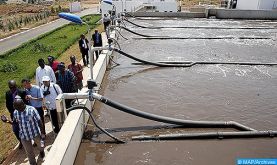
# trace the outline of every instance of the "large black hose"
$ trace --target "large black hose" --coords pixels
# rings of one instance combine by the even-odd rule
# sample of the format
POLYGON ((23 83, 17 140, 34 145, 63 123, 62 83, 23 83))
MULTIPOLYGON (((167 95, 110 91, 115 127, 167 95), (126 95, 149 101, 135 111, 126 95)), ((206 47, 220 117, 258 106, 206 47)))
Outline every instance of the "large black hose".
MULTIPOLYGON (((135 32, 125 27, 121 26, 116 26, 114 27, 118 27, 123 29, 129 32, 137 35, 140 36, 145 37, 143 38, 133 38, 136 39, 144 39, 153 40, 157 39, 161 40, 176 39, 182 40, 197 39, 202 39, 200 40, 207 39, 211 40, 214 39, 218 40, 225 39, 247 39, 249 40, 254 39, 258 40, 256 39, 273 39, 269 37, 178 37, 162 36, 155 36, 147 35, 135 32)), ((125 40, 126 38, 124 37, 120 34, 125 40)))
MULTIPOLYGON (((139 36, 146 37, 170 37, 168 36, 155 36, 147 35, 135 32, 125 27, 121 26, 119 27, 131 33, 135 34, 139 36)), ((116 27, 118 27, 117 25, 116 27)))
POLYGON ((126 143, 122 140, 121 140, 108 132, 96 123, 96 121, 88 108, 84 106, 78 105, 80 106, 74 106, 68 109, 67 108, 68 112, 69 112, 73 110, 80 109, 86 110, 87 111, 95 126, 104 133, 108 136, 115 140, 117 143, 126 143))
POLYGON ((173 62, 175 61, 169 62, 171 61, 163 62, 151 62, 140 59, 133 56, 127 53, 122 51, 115 48, 114 47, 114 51, 120 53, 120 54, 132 59, 141 63, 134 63, 132 64, 139 65, 151 65, 161 67, 191 67, 197 64, 209 64, 207 65, 218 64, 235 65, 268 65, 270 66, 277 65, 277 63, 266 63, 248 62, 213 62, 205 61, 191 62, 187 61, 183 62, 173 62))
MULTIPOLYGON (((179 61, 160 61, 155 63, 173 64, 171 65, 180 64, 189 64, 191 66, 199 64, 202 65, 213 65, 217 64, 234 65, 251 65, 249 66, 254 65, 266 65, 270 66, 277 65, 277 63, 269 63, 247 62, 223 62, 213 61, 215 62, 211 61, 194 61, 196 62, 188 61, 183 61, 185 62, 179 61)), ((146 64, 141 62, 139 63, 133 63, 131 64, 138 65, 148 65, 150 64, 146 64)))
POLYGON ((259 39, 263 40, 268 39, 273 39, 269 37, 156 37, 152 36, 150 37, 134 38, 132 39, 140 40, 144 39, 149 40, 198 40, 196 39, 201 40, 223 40, 232 39, 249 40, 259 40, 259 39))
POLYGON ((211 132, 203 133, 205 132, 198 133, 194 133, 174 134, 167 134, 163 135, 147 136, 144 135, 140 136, 136 136, 132 137, 133 142, 134 141, 155 140, 177 140, 196 139, 213 139, 218 138, 216 139, 233 138, 252 138, 265 137, 269 137, 273 138, 273 137, 277 136, 277 131, 246 131, 242 132, 211 132))
POLYGON ((140 62, 144 64, 157 66, 160 67, 189 67, 195 64, 191 63, 193 64, 172 64, 158 63, 146 61, 135 57, 128 54, 118 49, 114 48, 113 50, 116 52, 120 53, 120 54, 132 59, 136 61, 140 62))
POLYGON ((124 37, 120 32, 119 30, 115 29, 116 32, 119 33, 120 36, 126 40, 128 40, 128 38, 124 37))
POLYGON ((153 29, 170 28, 174 28, 191 29, 262 29, 260 30, 269 29, 276 29, 272 27, 273 28, 267 27, 219 27, 203 26, 174 26, 170 27, 162 26, 143 26, 130 21, 127 19, 123 19, 127 22, 138 27, 143 28, 153 29))
POLYGON ((233 128, 244 131, 255 131, 255 129, 248 127, 233 121, 201 121, 185 120, 173 118, 162 116, 157 115, 141 111, 127 106, 111 100, 103 96, 93 92, 92 97, 95 99, 103 103, 121 111, 140 117, 151 120, 166 123, 184 126, 185 127, 200 127, 202 128, 207 127, 212 128, 210 127, 217 128, 233 128))
POLYGON ((132 22, 127 19, 123 19, 126 21, 131 24, 141 28, 155 29, 161 29, 161 27, 148 27, 140 25, 137 24, 132 22))

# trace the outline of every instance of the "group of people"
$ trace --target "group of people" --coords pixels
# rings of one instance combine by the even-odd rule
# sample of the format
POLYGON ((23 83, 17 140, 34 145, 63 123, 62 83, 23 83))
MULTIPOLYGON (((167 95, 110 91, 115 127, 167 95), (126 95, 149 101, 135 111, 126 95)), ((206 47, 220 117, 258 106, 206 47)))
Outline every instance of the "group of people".
MULTIPOLYGON (((11 124, 14 133, 19 142, 19 149, 24 148, 30 164, 36 164, 35 153, 34 155, 33 147, 40 143, 39 149, 41 158, 45 157, 44 148, 44 141, 46 136, 44 116, 44 110, 48 109, 54 133, 58 133, 60 130, 57 113, 55 100, 58 95, 64 93, 74 93, 83 88, 83 82, 82 84, 83 76, 82 74, 83 70, 83 66, 76 61, 76 57, 74 55, 70 57, 71 64, 66 67, 64 62, 59 62, 52 56, 47 56, 48 64, 45 63, 44 59, 38 59, 38 67, 36 68, 35 81, 36 84, 32 84, 30 80, 26 78, 22 79, 21 84, 23 89, 18 88, 16 81, 12 80, 8 81, 8 85, 9 89, 6 93, 6 107, 10 114, 10 120, 4 115, 0 116, 3 122, 11 124)), ((79 48, 81 53, 84 66, 89 65, 89 42, 83 34, 81 34, 79 42, 79 48)), ((102 37, 97 28, 92 36, 93 47, 102 47, 102 37)), ((73 100, 65 100, 66 108, 70 107, 73 100)), ((97 60, 101 51, 95 51, 95 56, 97 60)))
MULTIPOLYGON (((82 55, 83 62, 84 66, 87 66, 89 63, 89 41, 85 36, 83 33, 80 37, 79 44, 79 48, 82 55)), ((102 37, 101 33, 96 29, 94 32, 93 36, 92 34, 93 47, 101 47, 103 46, 102 37)), ((99 53, 100 55, 101 51, 95 51, 95 62, 99 57, 99 53)))
MULTIPOLYGON (((19 149, 24 148, 29 160, 30 164, 36 164, 35 155, 32 147, 40 143, 40 157, 44 158, 44 143, 46 131, 45 130, 44 113, 44 109, 49 110, 54 133, 58 133, 60 129, 57 116, 57 113, 55 100, 58 95, 64 93, 74 93, 82 89, 83 85, 82 81, 83 79, 82 70, 83 72, 83 66, 76 61, 76 57, 74 55, 70 57, 71 64, 66 67, 64 63, 56 61, 53 56, 48 56, 48 65, 46 65, 44 59, 39 59, 35 77, 36 81, 36 84, 32 84, 30 80, 26 78, 22 79, 21 84, 23 89, 18 88, 15 80, 8 81, 8 85, 9 89, 6 93, 6 107, 10 114, 10 119, 3 115, 1 117, 1 121, 12 124, 13 131, 16 137, 19 141, 19 149)), ((66 100, 66 107, 69 108, 72 100, 66 100)))

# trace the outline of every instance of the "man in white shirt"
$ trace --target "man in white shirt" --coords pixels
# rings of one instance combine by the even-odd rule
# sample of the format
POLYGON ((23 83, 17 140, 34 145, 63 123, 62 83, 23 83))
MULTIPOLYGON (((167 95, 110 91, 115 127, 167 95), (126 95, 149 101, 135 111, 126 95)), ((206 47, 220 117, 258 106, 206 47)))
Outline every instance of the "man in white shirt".
POLYGON ((79 42, 79 48, 82 55, 83 62, 84 66, 87 66, 89 63, 89 55, 88 57, 89 53, 89 44, 90 46, 89 42, 86 38, 84 34, 81 34, 79 42))
POLYGON ((45 100, 45 103, 50 103, 46 105, 47 107, 50 111, 51 118, 52 122, 52 124, 54 127, 54 132, 57 133, 58 133, 60 129, 59 129, 57 113, 56 106, 56 98, 60 93, 61 95, 62 91, 58 84, 52 83, 50 82, 50 78, 47 76, 45 76, 42 78, 43 84, 41 87, 42 92, 43 90, 43 96, 45 100))
POLYGON ((56 78, 53 70, 50 66, 46 65, 45 64, 44 60, 43 59, 39 59, 38 62, 39 66, 36 70, 36 83, 40 88, 43 84, 42 78, 45 76, 48 76, 49 77, 51 82, 56 83, 56 78))
POLYGON ((104 30, 107 31, 107 27, 110 25, 111 21, 111 20, 108 14, 104 14, 103 21, 104 26, 104 30))

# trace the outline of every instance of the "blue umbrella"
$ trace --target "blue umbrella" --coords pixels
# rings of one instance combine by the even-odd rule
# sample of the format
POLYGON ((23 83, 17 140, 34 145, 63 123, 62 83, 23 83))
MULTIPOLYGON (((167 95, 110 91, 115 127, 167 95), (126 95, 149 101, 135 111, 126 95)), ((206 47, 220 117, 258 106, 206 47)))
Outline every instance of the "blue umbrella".
POLYGON ((74 14, 62 12, 58 14, 60 18, 66 19, 67 20, 78 24, 82 24, 83 23, 80 17, 80 16, 74 14))
POLYGON ((112 5, 112 0, 104 0, 102 1, 108 4, 112 5))

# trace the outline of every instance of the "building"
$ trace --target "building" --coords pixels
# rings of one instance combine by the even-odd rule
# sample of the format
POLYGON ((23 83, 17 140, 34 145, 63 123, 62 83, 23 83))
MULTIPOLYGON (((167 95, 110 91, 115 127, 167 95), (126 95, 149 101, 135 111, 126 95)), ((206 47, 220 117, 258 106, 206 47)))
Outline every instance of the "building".
POLYGON ((243 10, 270 10, 277 9, 277 0, 229 0, 228 7, 229 8, 243 10))
POLYGON ((101 4, 101 8, 102 14, 104 14, 108 12, 108 10, 112 10, 114 8, 116 9, 116 13, 125 12, 133 12, 141 10, 151 12, 177 12, 178 10, 178 2, 175 0, 114 0, 112 1, 112 5, 108 3, 104 3, 107 2, 104 0, 105 2, 102 1, 101 4))

